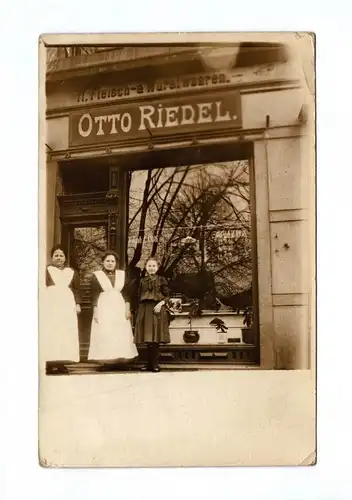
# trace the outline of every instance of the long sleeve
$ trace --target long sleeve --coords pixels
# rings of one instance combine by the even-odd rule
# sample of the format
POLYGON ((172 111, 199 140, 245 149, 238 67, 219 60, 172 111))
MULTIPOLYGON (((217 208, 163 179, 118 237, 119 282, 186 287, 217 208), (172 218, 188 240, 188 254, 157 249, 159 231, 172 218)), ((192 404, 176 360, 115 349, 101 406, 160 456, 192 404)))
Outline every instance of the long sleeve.
POLYGON ((90 285, 91 295, 92 307, 95 307, 97 304, 99 296, 102 290, 97 278, 96 278, 95 274, 93 274, 90 285))
POLYGON ((125 301, 126 302, 130 303, 134 300, 133 299, 136 294, 136 280, 131 277, 130 273, 127 270, 125 273, 125 283, 123 288, 121 291, 121 293, 125 301))
POLYGON ((79 275, 77 271, 74 271, 74 274, 71 282, 70 287, 73 293, 75 300, 76 304, 80 304, 81 302, 80 284, 80 280, 79 275))
POLYGON ((46 268, 46 286, 52 286, 53 284, 53 282, 48 270, 48 268, 46 268))
POLYGON ((135 299, 136 307, 138 310, 139 305, 141 301, 142 295, 142 282, 141 278, 138 280, 136 280, 136 292, 135 299))
POLYGON ((165 277, 161 277, 160 280, 161 280, 160 289, 161 292, 164 297, 164 299, 166 303, 169 301, 170 297, 170 290, 168 284, 168 283, 165 277))

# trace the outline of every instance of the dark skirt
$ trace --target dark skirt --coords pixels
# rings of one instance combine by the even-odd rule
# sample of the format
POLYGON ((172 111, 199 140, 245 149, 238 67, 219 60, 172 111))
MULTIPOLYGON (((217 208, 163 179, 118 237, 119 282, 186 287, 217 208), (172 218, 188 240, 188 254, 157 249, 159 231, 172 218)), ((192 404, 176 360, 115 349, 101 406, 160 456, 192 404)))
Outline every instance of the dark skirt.
POLYGON ((158 302, 156 301, 144 301, 139 304, 134 332, 135 340, 136 343, 149 343, 153 342, 160 343, 169 343, 170 341, 169 327, 170 317, 165 306, 163 305, 159 314, 155 314, 153 310, 158 302))

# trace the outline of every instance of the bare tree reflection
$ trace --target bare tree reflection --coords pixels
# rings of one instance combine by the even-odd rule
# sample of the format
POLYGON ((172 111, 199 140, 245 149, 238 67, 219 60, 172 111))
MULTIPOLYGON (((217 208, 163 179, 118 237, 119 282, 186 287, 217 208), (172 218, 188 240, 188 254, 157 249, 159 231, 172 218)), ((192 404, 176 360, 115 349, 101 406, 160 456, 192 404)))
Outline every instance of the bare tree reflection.
POLYGON ((101 267, 101 258, 103 254, 107 249, 107 230, 106 226, 96 226, 94 227, 85 227, 75 228, 74 232, 73 251, 75 263, 75 267, 79 270, 81 284, 89 284, 93 271, 101 267))
POLYGON ((251 303, 251 281, 252 277, 249 167, 247 161, 197 165, 133 172, 130 182, 129 243, 128 253, 130 270, 135 273, 150 255, 156 256, 161 262, 161 272, 169 278, 173 293, 200 299, 202 307, 214 309, 221 303, 236 309, 242 309, 251 303))

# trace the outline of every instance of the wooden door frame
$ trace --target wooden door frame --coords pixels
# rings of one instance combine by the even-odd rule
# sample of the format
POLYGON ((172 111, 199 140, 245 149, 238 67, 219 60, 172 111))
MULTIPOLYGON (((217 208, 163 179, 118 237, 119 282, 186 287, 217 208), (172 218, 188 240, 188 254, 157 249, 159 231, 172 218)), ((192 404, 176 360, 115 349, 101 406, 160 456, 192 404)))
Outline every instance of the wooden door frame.
MULTIPOLYGON (((124 268, 126 263, 127 233, 127 209, 126 205, 127 195, 127 172, 120 166, 114 164, 109 167, 109 188, 107 191, 99 192, 72 194, 64 194, 57 196, 60 209, 60 213, 59 218, 61 222, 62 234, 62 242, 68 244, 67 237, 65 233, 67 227, 74 225, 79 226, 99 224, 108 224, 108 244, 109 250, 115 251, 119 254, 121 267, 124 268)), ((97 162, 97 175, 99 166, 97 162)))
POLYGON ((68 221, 62 222, 62 243, 67 252, 67 260, 69 265, 76 268, 75 264, 72 260, 72 246, 71 235, 73 230, 77 228, 91 227, 100 226, 106 226, 108 229, 108 220, 105 218, 101 218, 100 220, 96 218, 95 220, 90 219, 86 222, 82 221, 78 222, 79 221, 68 221))

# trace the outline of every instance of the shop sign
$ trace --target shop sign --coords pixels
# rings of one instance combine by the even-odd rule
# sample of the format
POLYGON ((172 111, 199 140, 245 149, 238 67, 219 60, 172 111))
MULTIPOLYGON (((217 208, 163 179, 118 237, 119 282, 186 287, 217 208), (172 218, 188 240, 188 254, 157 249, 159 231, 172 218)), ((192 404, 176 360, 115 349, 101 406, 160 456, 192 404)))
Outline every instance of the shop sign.
POLYGON ((95 107, 91 109, 72 113, 70 117, 70 146, 79 146, 118 142, 131 139, 156 138, 176 134, 233 128, 241 128, 241 102, 239 92, 232 91, 217 95, 201 95, 190 97, 177 98, 122 105, 114 105, 102 107, 95 107))
POLYGON ((195 90, 228 85, 232 83, 233 74, 228 72, 223 73, 197 74, 180 77, 170 77, 147 82, 138 82, 90 88, 87 88, 77 94, 77 103, 82 104, 109 102, 130 98, 146 96, 151 96, 156 94, 175 93, 176 91, 195 90))

